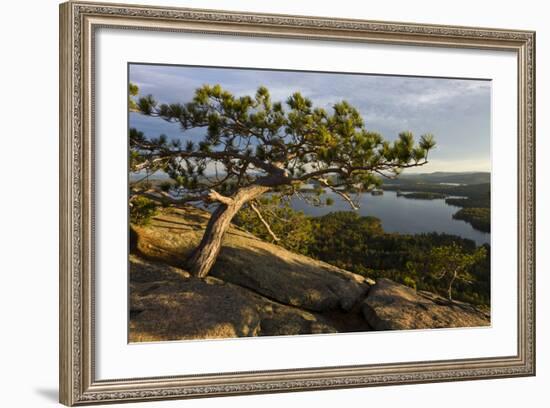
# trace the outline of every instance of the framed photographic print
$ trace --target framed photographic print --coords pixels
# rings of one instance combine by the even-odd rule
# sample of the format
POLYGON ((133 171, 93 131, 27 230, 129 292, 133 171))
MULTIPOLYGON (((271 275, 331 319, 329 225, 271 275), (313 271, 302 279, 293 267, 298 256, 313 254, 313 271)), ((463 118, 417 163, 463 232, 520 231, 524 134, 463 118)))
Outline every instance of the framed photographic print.
POLYGON ((535 94, 535 32, 462 27, 81 2, 67 2, 60 6, 60 401, 67 405, 135 401, 535 375, 535 94))

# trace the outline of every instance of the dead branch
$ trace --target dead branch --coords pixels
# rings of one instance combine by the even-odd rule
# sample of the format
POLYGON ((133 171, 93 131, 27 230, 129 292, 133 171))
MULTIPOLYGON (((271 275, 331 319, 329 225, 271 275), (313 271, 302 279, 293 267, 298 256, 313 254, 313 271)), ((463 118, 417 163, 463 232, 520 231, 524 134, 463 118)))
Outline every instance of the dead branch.
POLYGON ((352 209, 354 210, 358 210, 359 208, 347 193, 343 192, 345 191, 338 190, 332 186, 328 183, 328 180, 319 178, 320 179, 317 179, 321 184, 328 188, 332 191, 340 196, 349 203, 352 209))
POLYGON ((250 202, 249 204, 251 209, 255 212, 259 219, 265 227, 268 232, 274 240, 274 241, 279 242, 280 240, 272 230, 270 226, 266 220, 264 218, 259 210, 254 203, 255 202, 250 202))

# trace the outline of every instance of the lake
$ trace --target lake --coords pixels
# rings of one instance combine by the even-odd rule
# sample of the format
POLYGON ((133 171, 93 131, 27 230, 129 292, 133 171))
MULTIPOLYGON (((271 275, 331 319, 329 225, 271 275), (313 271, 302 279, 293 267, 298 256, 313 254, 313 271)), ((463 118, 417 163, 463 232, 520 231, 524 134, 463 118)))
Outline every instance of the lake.
MULTIPOLYGON (((460 207, 448 205, 444 199, 425 200, 413 199, 408 199, 404 197, 398 197, 394 191, 384 191, 383 195, 374 196, 370 194, 361 194, 359 201, 360 205, 359 214, 363 216, 373 216, 380 219, 384 230, 390 232, 409 234, 436 232, 456 235, 473 240, 479 245, 490 242, 490 233, 478 231, 465 221, 452 219, 452 215, 458 211, 460 207)), ((351 211, 349 204, 338 195, 332 192, 328 192, 324 195, 333 199, 335 203, 329 206, 315 207, 297 198, 292 198, 291 205, 293 209, 301 211, 310 216, 320 216, 337 211, 351 211)))

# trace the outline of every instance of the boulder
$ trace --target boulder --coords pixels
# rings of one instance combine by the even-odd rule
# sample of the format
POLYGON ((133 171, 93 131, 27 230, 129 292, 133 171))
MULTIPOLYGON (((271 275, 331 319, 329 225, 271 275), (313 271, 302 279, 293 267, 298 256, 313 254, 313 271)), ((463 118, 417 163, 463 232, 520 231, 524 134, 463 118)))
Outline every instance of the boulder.
MULTIPOLYGON (((274 301, 316 312, 340 309, 349 310, 364 298, 369 286, 363 277, 314 259, 291 252, 279 246, 261 240, 235 226, 231 226, 224 238, 221 251, 210 275, 251 290, 274 301)), ((164 209, 160 215, 156 216, 148 226, 135 228, 137 242, 131 244, 142 255, 174 266, 183 266, 183 260, 199 243, 209 216, 205 211, 190 206, 185 208, 174 208, 164 209)))
POLYGON ((411 288, 386 279, 379 279, 375 285, 371 287, 367 296, 362 305, 362 312, 369 325, 375 330, 429 329, 434 328, 469 327, 490 326, 490 316, 468 304, 460 302, 451 302, 441 297, 428 292, 418 292, 411 288))
POLYGON ((227 240, 211 273, 221 279, 250 289, 269 298, 285 304, 313 311, 320 312, 337 309, 350 310, 358 301, 362 300, 369 287, 361 277, 316 260, 290 252, 283 248, 273 245, 267 247, 265 242, 247 237, 237 241, 227 240))
POLYGON ((279 304, 256 294, 247 289, 210 277, 203 280, 192 277, 185 271, 169 265, 150 262, 130 254, 130 307, 129 340, 135 342, 221 338, 323 333, 333 333, 337 331, 326 319, 310 312, 279 304))
POLYGON ((260 319, 255 302, 236 288, 229 287, 214 279, 199 280, 191 277, 184 272, 176 273, 176 268, 165 265, 153 264, 131 256, 130 261, 130 342, 241 337, 257 335, 260 319), (145 281, 144 276, 149 277, 150 281, 145 281), (173 277, 167 276, 173 273, 173 277))
POLYGON ((289 335, 311 334, 334 333, 338 332, 337 328, 330 322, 322 316, 300 309, 274 303, 269 304, 265 304, 261 311, 260 329, 257 335, 262 336, 289 335))

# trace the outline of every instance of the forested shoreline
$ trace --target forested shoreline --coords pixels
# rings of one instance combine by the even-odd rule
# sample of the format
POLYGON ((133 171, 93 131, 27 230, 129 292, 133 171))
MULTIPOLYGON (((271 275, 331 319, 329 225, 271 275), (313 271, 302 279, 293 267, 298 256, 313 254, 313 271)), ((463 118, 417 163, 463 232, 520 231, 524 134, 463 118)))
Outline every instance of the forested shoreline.
POLYGON ((351 211, 334 212, 320 217, 309 217, 286 206, 274 206, 266 200, 264 204, 264 213, 271 227, 271 232, 267 231, 264 225, 251 210, 243 209, 234 219, 235 224, 261 238, 267 241, 278 244, 290 250, 331 264, 338 267, 373 279, 387 278, 419 290, 424 290, 444 295, 448 284, 447 279, 437 279, 429 270, 431 251, 437 248, 454 246, 465 254, 473 254, 482 247, 486 255, 472 266, 468 280, 454 283, 453 295, 455 299, 485 307, 490 306, 490 245, 486 244, 479 247, 471 240, 448 234, 433 233, 421 234, 402 234, 385 232, 379 219, 368 216, 361 216, 351 211), (273 237, 286 237, 278 241, 273 237))

